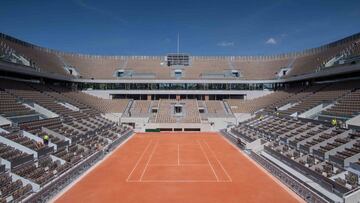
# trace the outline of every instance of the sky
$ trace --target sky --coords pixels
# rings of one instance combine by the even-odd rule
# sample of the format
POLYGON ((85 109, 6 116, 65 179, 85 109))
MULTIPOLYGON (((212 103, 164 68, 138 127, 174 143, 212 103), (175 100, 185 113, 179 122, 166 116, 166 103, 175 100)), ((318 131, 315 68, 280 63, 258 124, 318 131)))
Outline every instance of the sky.
POLYGON ((178 32, 180 37, 180 52, 198 55, 270 55, 303 50, 309 48, 317 47, 353 34, 360 32, 360 0, 254 0, 250 1, 232 0, 183 0, 179 1, 169 0, 24 0, 1 0, 0 7, 0 32, 40 46, 63 51, 87 54, 108 55, 164 55, 177 50, 177 38, 178 32))

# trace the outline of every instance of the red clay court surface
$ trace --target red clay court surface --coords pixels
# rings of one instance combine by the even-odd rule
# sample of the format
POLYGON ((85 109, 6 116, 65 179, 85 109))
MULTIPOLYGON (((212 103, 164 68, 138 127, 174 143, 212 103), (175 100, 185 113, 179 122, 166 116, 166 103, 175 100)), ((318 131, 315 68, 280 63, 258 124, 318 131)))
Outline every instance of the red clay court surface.
POLYGON ((217 133, 141 133, 134 136, 118 149, 104 161, 56 200, 57 203, 68 202, 90 202, 155 203, 159 202, 182 203, 188 202, 197 203, 206 203, 270 202, 282 203, 303 202, 300 198, 280 184, 257 166, 217 133))

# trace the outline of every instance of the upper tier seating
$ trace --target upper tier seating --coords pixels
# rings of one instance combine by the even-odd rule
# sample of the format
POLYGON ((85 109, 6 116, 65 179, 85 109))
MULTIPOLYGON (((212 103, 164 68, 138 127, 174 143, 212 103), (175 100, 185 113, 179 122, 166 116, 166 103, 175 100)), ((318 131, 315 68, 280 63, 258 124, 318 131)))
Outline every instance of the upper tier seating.
POLYGON ((344 113, 343 115, 350 114, 354 116, 358 114, 357 103, 351 102, 357 100, 357 91, 353 88, 358 88, 358 80, 349 81, 327 84, 317 84, 313 86, 309 86, 293 88, 288 88, 283 90, 279 90, 264 96, 248 100, 243 100, 229 99, 225 100, 231 107, 232 112, 237 113, 253 113, 262 109, 263 109, 267 112, 274 112, 275 108, 277 108, 281 114, 291 115, 296 112, 302 113, 320 104, 324 104, 326 105, 334 103, 336 106, 325 111, 324 115, 329 115, 333 110, 331 109, 338 109, 337 115, 344 113), (291 104, 292 105, 285 109, 279 109, 279 108, 287 104, 291 104))
POLYGON ((63 89, 61 92, 62 95, 72 98, 79 102, 83 103, 103 113, 110 113, 108 112, 116 113, 120 113, 124 112, 125 109, 129 102, 129 100, 127 99, 104 99, 94 96, 78 91, 70 91, 63 89))
POLYGON ((262 79, 272 79, 277 78, 277 76, 281 68, 287 67, 288 65, 291 61, 291 59, 287 58, 282 58, 284 59, 262 60, 257 59, 249 60, 234 60, 233 63, 236 68, 240 73, 243 79, 253 80, 262 79))
POLYGON ((155 74, 154 78, 161 79, 168 79, 171 77, 171 73, 169 68, 165 65, 161 65, 162 61, 161 61, 160 57, 156 58, 150 58, 146 59, 138 58, 139 59, 132 58, 128 59, 127 62, 126 66, 123 68, 126 70, 132 71, 137 74, 141 74, 150 75, 155 74))
MULTIPOLYGON (((218 75, 217 78, 226 79, 235 79, 232 77, 225 77, 225 72, 234 70, 240 72, 240 79, 253 80, 264 79, 278 79, 280 70, 284 68, 291 70, 284 77, 290 77, 312 73, 325 69, 325 64, 330 60, 345 53, 348 57, 359 56, 359 34, 354 35, 324 46, 295 53, 282 54, 275 56, 246 56, 224 57, 202 57, 200 56, 190 57, 190 66, 181 69, 183 72, 182 79, 198 79, 207 78, 206 75, 218 75)), ((173 68, 169 68, 166 64, 164 57, 158 56, 95 56, 66 53, 39 47, 22 41, 0 33, 0 56, 4 55, 9 52, 15 53, 27 59, 31 64, 31 66, 43 72, 69 77, 74 77, 66 68, 70 67, 76 69, 80 78, 89 79, 116 79, 116 70, 123 70, 129 73, 126 79, 131 79, 135 78, 140 79, 174 79, 173 68)))
POLYGON ((124 66, 125 60, 123 59, 112 57, 89 57, 81 55, 80 56, 67 54, 63 54, 59 56, 61 56, 67 65, 73 67, 78 71, 82 78, 86 78, 109 79, 114 79, 116 70, 122 69, 123 64, 124 66))
POLYGON ((22 43, 18 41, 16 42, 12 40, 5 39, 0 37, 0 42, 2 42, 6 44, 13 49, 19 54, 26 57, 27 59, 31 61, 32 65, 40 69, 41 71, 53 74, 57 74, 69 77, 72 77, 65 70, 62 65, 64 65, 57 55, 49 50, 44 49, 27 43, 22 43))
POLYGON ((234 70, 236 70, 229 66, 229 64, 228 60, 224 59, 214 59, 216 58, 210 59, 206 59, 196 58, 192 60, 192 62, 191 66, 184 69, 184 79, 193 79, 206 78, 206 75, 217 74, 220 80, 225 78, 224 71, 234 70))
POLYGON ((292 93, 290 93, 283 91, 276 91, 276 92, 254 99, 248 100, 242 100, 230 99, 224 100, 231 106, 231 110, 235 113, 253 113, 258 110, 266 107, 274 103, 276 103, 292 96, 292 93))
POLYGON ((304 97, 299 101, 292 107, 283 111, 282 112, 282 113, 289 114, 296 113, 294 112, 302 113, 322 103, 331 103, 350 92, 355 82, 352 81, 348 82, 338 83, 327 86, 320 85, 321 88, 317 91, 310 94, 305 93, 310 91, 305 91, 304 97))

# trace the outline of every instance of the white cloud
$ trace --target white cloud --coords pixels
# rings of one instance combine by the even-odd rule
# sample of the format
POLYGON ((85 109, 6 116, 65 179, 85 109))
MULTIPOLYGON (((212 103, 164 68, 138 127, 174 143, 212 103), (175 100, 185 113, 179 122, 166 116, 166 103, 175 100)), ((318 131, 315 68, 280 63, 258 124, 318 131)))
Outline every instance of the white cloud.
POLYGON ((273 45, 277 44, 277 40, 276 42, 275 38, 272 37, 270 38, 264 43, 273 45))
POLYGON ((217 43, 217 46, 226 47, 230 47, 235 46, 235 43, 231 41, 224 41, 217 43))

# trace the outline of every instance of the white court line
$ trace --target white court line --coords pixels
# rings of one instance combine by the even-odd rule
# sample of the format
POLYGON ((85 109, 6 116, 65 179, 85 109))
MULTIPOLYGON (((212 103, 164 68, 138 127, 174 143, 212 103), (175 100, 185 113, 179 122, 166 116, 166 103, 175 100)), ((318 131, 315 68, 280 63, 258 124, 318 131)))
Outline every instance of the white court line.
POLYGON ((156 183, 208 183, 206 182, 211 183, 227 182, 229 181, 224 181, 208 180, 141 180, 143 181, 136 180, 132 180, 128 182, 139 182, 156 183))
POLYGON ((144 175, 153 156, 154 152, 155 152, 157 147, 158 147, 159 142, 158 140, 152 151, 152 153, 151 153, 149 158, 142 173, 140 177, 140 182, 141 182, 144 175))
POLYGON ((208 144, 206 140, 203 140, 203 141, 207 146, 208 148, 211 152, 215 158, 216 160, 219 164, 227 176, 229 180, 229 182, 232 182, 232 179, 226 170, 223 166, 222 164, 218 159, 216 155, 209 145, 208 144))
POLYGON ((142 158, 144 155, 146 151, 147 151, 153 140, 151 139, 150 141, 144 150, 136 163, 134 167, 130 173, 127 179, 126 180, 128 183, 129 181, 129 180, 132 174, 135 170, 142 159, 142 158))
POLYGON ((179 167, 184 166, 208 166, 208 164, 206 163, 201 163, 197 164, 195 163, 193 164, 179 164, 181 165, 175 164, 149 164, 149 166, 164 166, 164 167, 168 166, 172 167, 170 166, 181 166, 179 167))
MULTIPOLYGON (((174 145, 178 145, 178 143, 164 143, 164 141, 159 141, 159 145, 168 145, 173 146, 174 145)), ((198 146, 198 144, 196 143, 189 143, 191 144, 187 143, 181 143, 181 145, 189 145, 198 146)))
POLYGON ((210 161, 203 148, 199 141, 197 141, 203 153, 207 160, 209 165, 213 172, 217 180, 218 183, 219 181, 219 179, 215 172, 215 171, 213 167, 210 162, 210 161))
POLYGON ((178 143, 178 166, 180 166, 180 145, 178 143))

